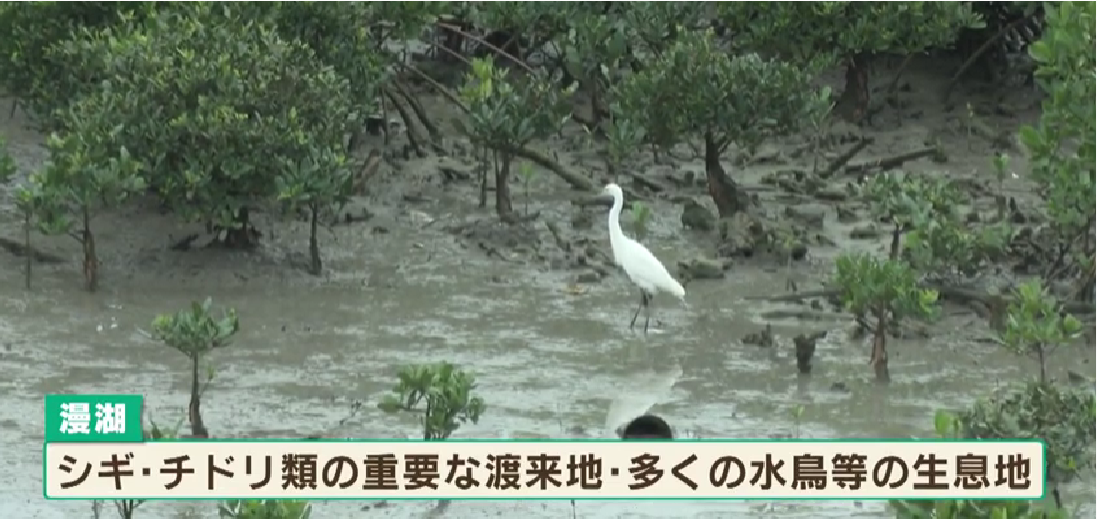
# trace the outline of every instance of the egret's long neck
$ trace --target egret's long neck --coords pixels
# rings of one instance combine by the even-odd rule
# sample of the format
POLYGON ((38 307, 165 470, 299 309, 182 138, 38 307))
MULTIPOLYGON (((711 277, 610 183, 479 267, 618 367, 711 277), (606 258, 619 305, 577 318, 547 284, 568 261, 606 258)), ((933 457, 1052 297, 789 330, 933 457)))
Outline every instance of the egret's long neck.
POLYGON ((614 197, 614 201, 608 216, 608 225, 611 244, 614 248, 623 240, 624 235, 619 222, 619 218, 623 205, 623 197, 614 197))

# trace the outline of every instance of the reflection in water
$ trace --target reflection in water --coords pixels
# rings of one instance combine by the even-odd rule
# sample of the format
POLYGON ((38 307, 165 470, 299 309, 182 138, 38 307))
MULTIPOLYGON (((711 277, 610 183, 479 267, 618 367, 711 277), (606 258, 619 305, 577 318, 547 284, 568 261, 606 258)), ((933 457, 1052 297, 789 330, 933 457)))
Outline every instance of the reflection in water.
MULTIPOLYGON (((286 273, 285 267, 197 255, 160 256, 157 269, 110 270, 102 294, 80 293, 77 271, 39 272, 34 293, 23 293, 15 259, 0 264, 0 364, 5 375, 0 391, 8 409, 0 429, 9 464, 1 482, 0 503, 17 517, 64 518, 87 516, 90 503, 41 500, 41 397, 47 393, 141 393, 147 397, 147 417, 168 425, 184 416, 188 384, 187 358, 138 334, 157 313, 172 312, 205 295, 240 312, 242 330, 234 344, 210 356, 218 374, 202 403, 205 419, 216 435, 306 436, 339 422, 355 399, 365 403, 357 419, 324 434, 357 437, 406 437, 419 429, 414 416, 383 414, 372 405, 391 387, 399 365, 448 360, 476 375, 488 409, 480 423, 458 430, 458 437, 567 437, 577 429, 587 436, 608 436, 640 415, 655 414, 674 424, 675 436, 756 438, 785 433, 809 437, 905 437, 930 434, 935 409, 962 407, 1023 370, 1015 358, 996 349, 942 342, 894 342, 892 366, 896 381, 885 389, 870 383, 863 345, 844 338, 845 323, 773 323, 777 350, 744 345, 737 339, 758 329, 761 305, 744 303, 740 297, 767 293, 785 281, 758 271, 724 283, 691 285, 690 308, 668 305, 659 312, 664 325, 648 334, 629 332, 618 301, 631 295, 627 281, 615 276, 579 295, 563 291, 567 274, 530 276, 530 270, 511 264, 476 264, 439 236, 430 263, 415 255, 414 240, 395 232, 362 244, 348 238, 326 263, 337 273, 319 285, 286 273), (814 376, 806 382, 797 378, 788 338, 814 327, 837 330, 818 343, 814 376), (362 285, 372 269, 387 269, 394 257, 405 258, 399 277, 388 284, 362 285), (847 390, 831 390, 837 381, 847 390)), ((879 502, 727 502, 579 502, 577 516, 591 519, 629 517, 676 518, 734 517, 833 518, 891 516, 879 502)), ((568 501, 490 502, 454 502, 444 515, 457 519, 520 513, 529 519, 571 517, 568 501)), ((216 517, 212 504, 200 502, 149 502, 139 510, 140 518, 216 517)), ((336 519, 362 516, 363 502, 317 502, 315 516, 336 519)), ((374 513, 397 518, 422 516, 434 503, 398 502, 374 513)), ((1081 487, 1067 494, 1084 503, 1093 491, 1081 487)), ((673 264, 673 250, 656 250, 656 254, 673 264)))

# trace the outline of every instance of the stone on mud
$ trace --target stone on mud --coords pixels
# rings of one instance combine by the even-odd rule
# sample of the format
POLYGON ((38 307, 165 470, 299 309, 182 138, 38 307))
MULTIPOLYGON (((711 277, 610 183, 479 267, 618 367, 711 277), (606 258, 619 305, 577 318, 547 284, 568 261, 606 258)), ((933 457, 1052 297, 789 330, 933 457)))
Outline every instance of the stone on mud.
POLYGON ((681 224, 686 228, 702 231, 711 231, 715 228, 716 220, 714 214, 693 198, 686 200, 681 217, 681 224))
POLYGON ((785 211, 785 216, 803 224, 808 228, 819 230, 824 227, 825 215, 825 211, 819 208, 803 207, 798 207, 788 206, 785 211))
POLYGON ((848 193, 842 188, 834 186, 831 186, 820 190, 815 193, 815 197, 821 200, 835 202, 842 202, 848 199, 849 197, 848 193))
POLYGON ((570 223, 573 230, 590 230, 593 226, 593 215, 588 212, 581 212, 576 214, 572 217, 570 223))
POLYGON ((738 212, 729 217, 721 219, 718 226, 720 242, 718 246, 718 252, 720 256, 728 257, 743 256, 752 256, 759 240, 765 238, 766 230, 760 220, 745 212, 738 212))
POLYGON ((858 226, 850 230, 850 238, 859 240, 866 239, 872 239, 877 238, 880 234, 878 229, 873 224, 868 224, 866 225, 858 226))
POLYGON ((590 284, 599 282, 602 278, 601 274, 598 271, 591 269, 578 274, 575 279, 576 283, 585 284, 590 284))
POLYGON ((846 205, 835 205, 838 222, 846 224, 856 222, 860 219, 855 209, 846 205))
POLYGON ((364 198, 355 198, 348 200, 346 204, 335 214, 329 216, 332 225, 343 224, 350 224, 358 222, 363 222, 372 219, 374 215, 368 206, 369 201, 364 198))
POLYGON ((685 261, 679 262, 679 267, 683 274, 692 279, 723 279, 725 265, 719 260, 703 257, 695 257, 685 261))

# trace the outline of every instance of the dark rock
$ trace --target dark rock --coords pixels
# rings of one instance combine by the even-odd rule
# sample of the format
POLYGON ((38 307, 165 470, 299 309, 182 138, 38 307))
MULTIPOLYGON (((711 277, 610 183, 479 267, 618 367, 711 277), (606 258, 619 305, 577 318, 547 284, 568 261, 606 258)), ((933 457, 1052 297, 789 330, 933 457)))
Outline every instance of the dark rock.
POLYGON ((685 202, 681 217, 681 223, 685 228, 703 231, 712 231, 716 225, 716 218, 710 211, 694 199, 690 199, 685 202))
POLYGON ((592 228, 593 224, 593 215, 589 212, 583 211, 573 216, 570 222, 573 229, 580 230, 587 230, 592 228))
POLYGON ((758 332, 750 333, 742 338, 742 342, 745 344, 749 344, 767 348, 772 347, 777 343, 773 334, 771 325, 767 324, 765 329, 758 332))
POLYGON ((802 261, 807 255, 809 250, 807 246, 803 242, 798 242, 792 245, 790 252, 791 259, 795 261, 802 261))
POLYGON ((701 257, 696 257, 687 261, 679 262, 679 268, 691 279, 720 279, 724 277, 724 266, 720 261, 713 259, 701 257))
POLYGON ((848 194, 842 189, 833 187, 829 187, 825 189, 821 189, 814 194, 818 199, 826 201, 840 202, 844 201, 848 198, 848 194))
POLYGON ((740 256, 749 257, 753 255, 759 247, 764 249, 768 244, 768 238, 766 226, 758 219, 745 212, 738 212, 730 217, 721 219, 718 224, 720 243, 717 248, 720 255, 726 257, 733 257, 740 256))
POLYGON ((872 225, 866 225, 862 226, 856 227, 850 231, 850 238, 855 239, 871 239, 879 237, 880 233, 876 227, 872 225))
POLYGON ((579 273, 576 277, 576 283, 588 284, 600 282, 602 278, 598 271, 590 270, 579 273))
POLYGON ((800 208, 789 206, 785 209, 785 216, 797 221, 812 229, 822 229, 824 226, 825 214, 823 210, 808 208, 800 208))
POLYGON ((859 220, 859 218, 854 209, 843 205, 838 205, 834 208, 836 209, 838 223, 853 223, 859 220))
POLYGON ((836 247, 837 243, 828 236, 824 234, 815 234, 815 242, 817 245, 829 247, 836 247))

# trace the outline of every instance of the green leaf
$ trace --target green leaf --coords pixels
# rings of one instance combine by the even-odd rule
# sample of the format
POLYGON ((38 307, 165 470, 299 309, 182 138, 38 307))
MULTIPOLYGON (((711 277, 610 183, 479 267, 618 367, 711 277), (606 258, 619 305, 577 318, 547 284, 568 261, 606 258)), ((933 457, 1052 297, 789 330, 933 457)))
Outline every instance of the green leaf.
POLYGON ((953 430, 953 419, 952 415, 944 411, 938 410, 935 415, 934 421, 936 433, 942 438, 951 438, 953 430))

